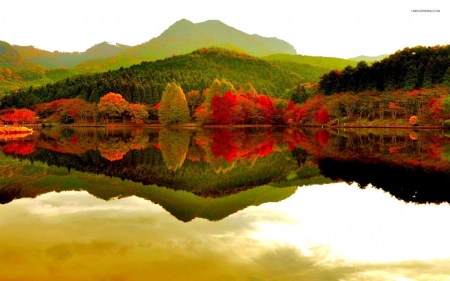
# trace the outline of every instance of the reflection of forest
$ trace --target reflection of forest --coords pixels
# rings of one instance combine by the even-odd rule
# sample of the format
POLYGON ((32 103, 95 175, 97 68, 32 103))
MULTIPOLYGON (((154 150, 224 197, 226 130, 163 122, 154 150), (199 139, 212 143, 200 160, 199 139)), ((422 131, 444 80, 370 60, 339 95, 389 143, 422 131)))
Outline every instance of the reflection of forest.
POLYGON ((32 163, 26 160, 5 157, 0 150, 0 204, 6 204, 15 199, 24 198, 34 198, 44 193, 78 190, 84 190, 95 196, 104 200, 134 196, 146 199, 160 205, 178 219, 182 221, 189 221, 197 217, 213 220, 219 220, 247 207, 253 205, 258 205, 268 202, 276 202, 286 199, 296 191, 296 186, 281 188, 269 186, 261 186, 230 195, 218 198, 206 198, 181 190, 176 191, 172 189, 165 188, 154 185, 145 185, 128 181, 122 181, 118 178, 79 172, 73 170, 69 172, 66 168, 51 166, 37 162, 32 163))
POLYGON ((418 131, 406 130, 344 130, 333 131, 311 130, 298 132, 301 136, 297 136, 299 146, 315 158, 323 175, 334 180, 343 180, 347 182, 357 182, 360 186, 364 187, 370 184, 387 191, 398 198, 408 202, 427 203, 433 203, 450 202, 450 190, 446 187, 450 181, 450 139, 446 132, 429 130, 418 131), (311 145, 314 139, 318 145, 311 145))
POLYGON ((437 202, 450 201, 445 186, 449 179, 447 175, 450 170, 450 139, 446 132, 436 131, 340 129, 336 130, 279 128, 189 129, 165 129, 159 130, 128 131, 124 130, 109 131, 101 130, 78 130, 42 131, 32 138, 0 143, 5 154, 79 171, 127 179, 147 185, 154 184, 174 189, 181 189, 206 197, 223 196, 267 184, 279 187, 305 184, 305 179, 317 179, 309 182, 324 181, 320 174, 335 180, 356 181, 363 187, 370 183, 406 201, 423 202, 437 202))
MULTIPOLYGON (((165 128, 161 130, 150 130, 138 132, 132 131, 77 130, 43 131, 36 138, 22 141, 34 148, 28 153, 4 149, 5 153, 59 167, 65 167, 79 171, 127 179, 147 185, 154 184, 174 189, 183 189, 205 197, 223 196, 267 184, 274 184, 279 187, 297 185, 299 181, 320 176, 317 167, 310 161, 300 168, 284 140, 284 131, 270 128, 260 128, 227 130, 223 129, 209 130, 198 129, 194 130, 172 129, 165 128)), ((3 147, 9 148, 12 143, 5 143, 3 147)))

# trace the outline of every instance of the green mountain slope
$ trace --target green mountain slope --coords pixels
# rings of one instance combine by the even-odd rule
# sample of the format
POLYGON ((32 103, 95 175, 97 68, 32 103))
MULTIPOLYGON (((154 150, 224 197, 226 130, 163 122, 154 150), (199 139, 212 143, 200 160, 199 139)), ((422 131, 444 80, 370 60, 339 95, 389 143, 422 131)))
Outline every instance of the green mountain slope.
POLYGON ((175 81, 180 84, 185 93, 191 90, 198 90, 202 91, 209 87, 216 78, 231 81, 237 89, 242 88, 249 82, 261 93, 276 97, 283 95, 285 91, 301 83, 318 81, 321 74, 327 73, 328 69, 304 64, 280 61, 274 62, 261 59, 237 52, 218 48, 211 48, 207 49, 201 49, 191 53, 153 62, 144 62, 138 65, 109 72, 84 75, 69 79, 44 87, 35 88, 30 91, 17 91, 13 95, 5 97, 2 102, 2 107, 8 107, 13 106, 20 107, 32 105, 26 102, 38 98, 39 102, 44 102, 64 98, 79 97, 89 101, 98 101, 100 97, 111 91, 122 94, 127 101, 154 104, 160 101, 163 92, 168 82, 175 81))
POLYGON ((182 18, 171 26, 159 36, 137 46, 132 47, 109 59, 103 59, 87 61, 82 63, 76 67, 77 72, 81 73, 86 72, 98 72, 130 66, 145 61, 150 61, 167 58, 176 55, 189 53, 197 49, 204 47, 210 47, 214 46, 242 52, 255 56, 262 56, 277 53, 281 53, 296 54, 295 49, 288 43, 279 39, 273 38, 267 38, 256 35, 250 35, 229 26, 219 21, 208 21, 196 24, 182 18))
POLYGON ((130 47, 128 46, 119 44, 113 45, 106 42, 102 42, 89 48, 84 52, 51 52, 38 49, 32 46, 13 46, 22 57, 27 60, 38 64, 48 69, 61 68, 69 68, 74 66, 87 60, 109 57, 113 56, 130 47))
POLYGON ((38 86, 50 83, 76 75, 90 73, 104 72, 134 65, 146 61, 151 61, 168 58, 174 55, 186 54, 201 48, 214 46, 245 53, 256 56, 261 56, 276 53, 296 54, 295 49, 288 43, 276 38, 267 38, 256 35, 250 35, 229 26, 219 21, 211 21, 195 24, 187 20, 180 20, 172 25, 159 36, 139 45, 132 47, 118 44, 114 45, 104 42, 96 45, 83 52, 50 52, 38 49, 32 46, 12 46, 5 42, 0 42, 0 68, 6 68, 14 70, 23 70, 23 74, 16 72, 13 80, 0 76, 0 97, 8 91, 38 86))
POLYGON ((272 61, 276 60, 281 61, 287 61, 305 64, 326 68, 330 70, 335 69, 340 69, 344 68, 349 65, 356 66, 357 62, 350 60, 343 59, 339 58, 328 57, 314 56, 294 55, 284 54, 274 54, 267 56, 263 57, 264 59, 272 61))

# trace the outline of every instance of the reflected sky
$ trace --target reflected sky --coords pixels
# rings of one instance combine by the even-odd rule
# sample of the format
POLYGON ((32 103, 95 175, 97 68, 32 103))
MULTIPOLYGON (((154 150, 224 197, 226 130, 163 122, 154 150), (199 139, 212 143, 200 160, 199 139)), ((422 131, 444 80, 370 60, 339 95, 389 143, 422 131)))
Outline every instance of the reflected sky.
POLYGON ((450 235, 450 208, 449 204, 433 205, 407 204, 378 189, 370 187, 361 190, 355 185, 338 183, 302 187, 291 197, 281 202, 249 207, 220 221, 213 222, 197 218, 185 224, 173 217, 160 206, 134 196, 107 201, 99 200, 85 192, 52 192, 33 199, 22 199, 0 206, 0 264, 1 280, 146 280, 150 277, 163 280, 450 280, 450 244, 447 239, 450 235))

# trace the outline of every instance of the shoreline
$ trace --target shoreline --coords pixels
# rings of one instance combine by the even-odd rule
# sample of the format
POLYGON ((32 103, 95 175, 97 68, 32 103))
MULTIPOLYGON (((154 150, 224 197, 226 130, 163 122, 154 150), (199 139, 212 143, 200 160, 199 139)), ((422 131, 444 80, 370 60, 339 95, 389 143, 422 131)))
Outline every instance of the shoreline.
POLYGON ((35 130, 47 128, 92 128, 115 129, 122 129, 126 128, 139 129, 150 129, 173 128, 183 128, 187 129, 204 128, 219 128, 224 129, 247 128, 270 128, 268 127, 294 128, 298 129, 305 128, 328 129, 398 129, 419 130, 423 129, 430 130, 449 130, 450 128, 445 126, 434 126, 430 125, 416 126, 408 125, 410 126, 401 125, 393 126, 371 125, 351 125, 347 123, 347 125, 321 125, 317 124, 289 125, 250 124, 226 125, 203 125, 194 123, 178 124, 174 124, 165 126, 161 124, 148 124, 144 125, 124 124, 119 123, 114 125, 88 124, 77 124, 79 125, 71 124, 68 125, 64 124, 59 124, 52 126, 43 127, 33 125, 31 129, 25 126, 15 127, 0 127, 0 135, 8 135, 26 133, 32 133, 34 128, 35 130))
POLYGON ((369 129, 373 128, 380 129, 410 129, 417 130, 422 129, 449 130, 450 128, 445 126, 435 126, 431 125, 417 126, 404 126, 399 125, 395 126, 367 125, 316 125, 312 124, 308 125, 280 125, 258 124, 250 124, 228 125, 204 125, 189 123, 185 124, 177 124, 169 125, 165 126, 161 124, 139 125, 118 124, 116 125, 57 125, 52 127, 73 128, 81 127, 90 128, 103 128, 107 129, 124 128, 145 128, 143 129, 152 128, 220 128, 253 128, 272 127, 295 128, 308 128, 331 129, 369 129))

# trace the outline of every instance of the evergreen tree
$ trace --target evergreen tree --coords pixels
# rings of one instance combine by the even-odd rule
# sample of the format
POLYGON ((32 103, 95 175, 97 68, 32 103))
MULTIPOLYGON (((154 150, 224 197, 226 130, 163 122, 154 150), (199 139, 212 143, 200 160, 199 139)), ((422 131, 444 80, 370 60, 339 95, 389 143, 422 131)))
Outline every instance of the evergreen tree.
MULTIPOLYGON (((211 98, 215 95, 223 96, 221 95, 223 95, 221 86, 221 82, 217 79, 215 79, 212 84, 210 88, 210 92, 211 98)), ((210 103, 210 100, 209 101, 210 103)))
POLYGON ((167 84, 166 88, 162 95, 158 116, 161 123, 165 125, 181 122, 189 122, 189 111, 185 95, 183 91, 180 86, 173 82, 167 84))
POLYGON ((429 61, 425 69, 423 81, 423 86, 426 88, 431 88, 432 86, 432 73, 433 65, 431 61, 429 61))
POLYGON ((291 97, 291 99, 294 103, 299 104, 304 103, 308 98, 308 97, 305 86, 304 85, 298 84, 296 89, 293 93, 291 97))
POLYGON ((404 88, 406 91, 410 91, 416 88, 417 88, 419 82, 418 77, 416 66, 412 65, 408 68, 405 79, 405 84, 404 88))
POLYGON ((450 67, 448 67, 446 71, 444 76, 444 80, 443 81, 446 86, 450 87, 450 67))

